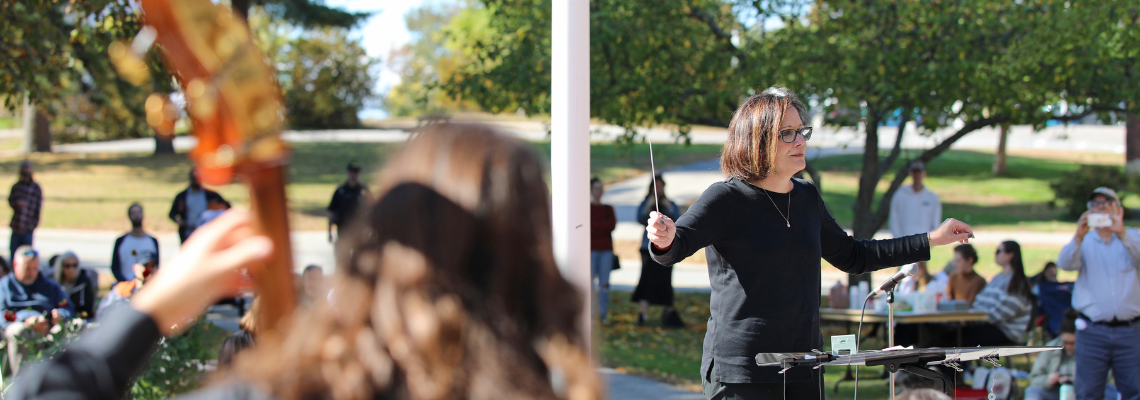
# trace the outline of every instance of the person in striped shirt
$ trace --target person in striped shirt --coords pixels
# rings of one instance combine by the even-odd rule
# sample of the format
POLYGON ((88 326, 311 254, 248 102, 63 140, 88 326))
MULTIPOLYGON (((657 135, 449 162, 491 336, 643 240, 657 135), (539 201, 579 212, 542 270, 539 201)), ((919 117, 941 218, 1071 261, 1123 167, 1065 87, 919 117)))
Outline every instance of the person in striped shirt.
POLYGON ((983 290, 976 297, 971 309, 988 312, 988 319, 986 323, 965 326, 962 330, 962 346, 993 346, 1017 344, 1027 329, 1032 309, 1033 297, 1027 276, 1025 275, 1020 245, 1014 241, 1005 241, 999 245, 995 254, 995 262, 1003 267, 1002 272, 992 278, 983 290))

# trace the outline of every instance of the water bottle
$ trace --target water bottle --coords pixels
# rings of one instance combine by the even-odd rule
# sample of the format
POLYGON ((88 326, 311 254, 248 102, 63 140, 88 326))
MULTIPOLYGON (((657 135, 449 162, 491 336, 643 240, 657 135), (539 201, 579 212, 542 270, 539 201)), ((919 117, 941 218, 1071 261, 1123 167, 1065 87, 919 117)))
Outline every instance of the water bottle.
POLYGON ((1069 384, 1062 384, 1060 387, 1059 396, 1059 400, 1075 400, 1075 394, 1073 385, 1069 384))

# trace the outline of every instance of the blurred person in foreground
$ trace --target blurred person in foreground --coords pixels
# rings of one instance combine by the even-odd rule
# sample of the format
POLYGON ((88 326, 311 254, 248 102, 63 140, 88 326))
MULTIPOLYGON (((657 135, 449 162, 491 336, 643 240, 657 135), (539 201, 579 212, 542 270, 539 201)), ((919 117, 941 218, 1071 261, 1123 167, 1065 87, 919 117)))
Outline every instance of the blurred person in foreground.
MULTIPOLYGON (((343 238, 330 301, 297 312, 283 338, 259 334, 257 346, 240 354, 215 384, 185 397, 193 399, 598 399, 603 393, 581 333, 582 296, 561 275, 554 262, 548 193, 539 161, 527 145, 477 125, 434 125, 410 141, 382 172, 377 183, 379 199, 365 204, 355 228, 343 238)), ((87 333, 66 352, 16 382, 10 398, 121 398, 149 354, 139 343, 156 343, 162 336, 176 333, 218 299, 238 292, 243 268, 261 268, 273 250, 270 240, 254 234, 248 212, 230 211, 204 227, 187 241, 179 255, 127 306, 111 311, 107 322, 87 333)))
POLYGON ((1101 399, 1109 369, 1113 371, 1119 392, 1124 400, 1140 400, 1140 276, 1136 273, 1140 259, 1140 233, 1135 229, 1126 229, 1123 222, 1124 210, 1115 191, 1104 186, 1094 190, 1089 196, 1088 209, 1079 219, 1076 233, 1071 241, 1063 247, 1056 262, 1062 270, 1079 271, 1072 298, 1072 307, 1081 313, 1076 323, 1077 330, 1076 339, 1077 355, 1074 385, 1077 400, 1101 399), (1108 222, 1108 226, 1092 227, 1090 222, 1108 222))
POLYGON ((39 253, 27 245, 17 248, 13 272, 0 279, 0 304, 4 317, 0 324, 4 331, 9 358, 9 363, 14 374, 18 372, 22 361, 29 352, 43 348, 30 348, 22 343, 31 339, 36 335, 43 336, 49 334, 52 328, 74 316, 74 309, 67 296, 60 286, 51 280, 39 274, 39 253))
POLYGON ((930 247, 967 240, 972 234, 969 225, 950 219, 932 232, 884 240, 856 240, 846 233, 829 213, 817 187, 809 181, 792 177, 806 167, 806 142, 811 136, 811 128, 804 126, 808 108, 786 88, 770 88, 743 101, 732 118, 720 163, 728 179, 712 184, 674 225, 672 218, 653 212, 646 226, 653 259, 664 265, 672 265, 705 248, 712 290, 710 311, 700 371, 704 393, 707 399, 805 399, 822 397, 823 370, 791 369, 782 375, 777 367, 757 367, 755 357, 758 353, 804 352, 824 348, 820 322, 821 258, 847 273, 860 274, 930 259, 930 247))
MULTIPOLYGON (((1075 310, 1071 309, 1066 312, 1060 327, 1060 334, 1051 341, 1046 343, 1046 346, 1063 346, 1062 351, 1045 351, 1038 354, 1032 366, 1029 378, 1030 383, 1025 392, 1024 400, 1058 400, 1060 395, 1060 384, 1073 384, 1075 371, 1076 331, 1076 320, 1080 314, 1075 310)), ((1104 400, 1115 400, 1119 397, 1114 386, 1105 384, 1104 400)))

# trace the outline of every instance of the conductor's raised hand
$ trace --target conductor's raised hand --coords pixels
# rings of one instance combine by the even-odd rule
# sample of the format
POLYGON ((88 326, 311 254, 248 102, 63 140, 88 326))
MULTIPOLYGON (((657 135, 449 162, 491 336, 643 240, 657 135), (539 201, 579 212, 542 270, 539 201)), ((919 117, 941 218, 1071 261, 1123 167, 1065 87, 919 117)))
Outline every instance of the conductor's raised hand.
POLYGON ((158 325, 164 335, 174 334, 186 328, 187 322, 196 319, 211 305, 223 298, 235 296, 241 289, 242 271, 262 268, 272 253, 273 243, 266 237, 255 234, 248 212, 234 209, 226 212, 207 224, 197 229, 185 243, 176 258, 161 268, 132 299, 131 306, 140 311, 149 315, 158 325))
POLYGON ((943 222, 943 224, 929 233, 929 238, 931 247, 945 245, 955 243, 967 243, 969 239, 974 237, 971 227, 967 224, 953 218, 949 218, 943 222))
POLYGON ((674 221, 666 215, 654 211, 650 213, 646 229, 648 239, 659 248, 664 249, 671 246, 675 236, 676 228, 674 221))

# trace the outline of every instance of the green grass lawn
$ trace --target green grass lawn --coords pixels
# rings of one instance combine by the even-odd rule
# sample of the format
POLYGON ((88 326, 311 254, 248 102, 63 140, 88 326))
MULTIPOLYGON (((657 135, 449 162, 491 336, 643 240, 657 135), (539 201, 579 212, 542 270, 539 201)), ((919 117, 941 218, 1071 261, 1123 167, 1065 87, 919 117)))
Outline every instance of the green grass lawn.
MULTIPOLYGON (((157 157, 149 154, 35 154, 36 178, 44 190, 45 198, 40 228, 122 230, 130 228, 125 216, 128 205, 136 201, 143 204, 147 215, 145 225, 148 230, 162 232, 174 231, 175 226, 166 216, 174 195, 185 188, 191 163, 184 154, 157 157)), ((295 146, 289 169, 288 193, 292 228, 300 230, 320 230, 327 226, 324 210, 336 186, 344 180, 344 165, 349 161, 358 161, 363 168, 362 180, 371 183, 379 169, 398 145, 378 143, 300 143, 295 146)), ((636 145, 632 154, 610 144, 592 144, 592 173, 611 183, 649 170, 648 151, 646 145, 636 145)), ((686 146, 673 144, 659 144, 655 148, 660 157, 658 167, 662 169, 715 158, 720 146, 686 146)), ((5 171, 0 187, 4 195, 17 178, 17 167, 23 156, 0 157, 0 171, 5 171)), ((213 188, 236 205, 248 205, 248 190, 243 186, 234 184, 213 188)), ((536 153, 549 164, 549 143, 533 143, 536 153)), ((0 222, 11 219, 11 207, 0 207, 0 222)))
MULTIPOLYGON (((660 307, 650 307, 650 320, 645 327, 636 327, 637 305, 629 301, 630 292, 615 291, 611 293, 609 313, 611 321, 608 325, 601 326, 595 322, 595 335, 601 339, 597 345, 600 362, 619 371, 668 382, 688 390, 700 391, 700 376, 699 372, 703 340, 709 315, 709 293, 676 293, 675 304, 689 327, 682 329, 662 329, 657 317, 660 307)), ((882 378, 883 367, 859 368, 859 394, 868 398, 880 399, 888 397, 888 382, 882 378)), ((845 368, 827 368, 825 374, 825 397, 829 399, 850 399, 854 394, 854 381, 840 383, 838 392, 833 392, 833 386, 845 375, 845 368)), ((843 323, 828 323, 823 326, 824 337, 852 333, 843 323)), ((862 342, 861 349, 885 348, 878 336, 862 342)), ((1017 369, 1028 371, 1030 366, 1024 357, 1018 357, 1013 360, 1017 369)), ((1020 387, 1024 388, 1029 383, 1023 380, 1020 387)), ((871 329, 864 326, 865 334, 871 329)))
MULTIPOLYGON (((994 155, 990 153, 967 151, 948 151, 929 164, 926 186, 939 195, 943 204, 943 216, 957 218, 981 229, 1008 230, 1061 231, 1075 230, 1075 222, 1060 220, 1064 210, 1048 205, 1054 196, 1048 185, 1057 179, 1061 173, 1076 170, 1079 164, 1066 160, 1053 160, 1035 157, 1009 156, 1007 161, 1008 171, 1005 176, 995 177, 991 172, 994 155)), ((842 225, 849 226, 853 218, 853 207, 857 193, 861 155, 840 155, 814 160, 813 165, 823 173, 824 197, 830 211, 842 225)), ((889 186, 893 171, 879 183, 875 203, 876 209, 880 198, 889 186)), ((1133 207, 1140 206, 1140 199, 1126 199, 1126 205, 1133 207)), ((910 185, 909 178, 903 185, 910 185)))

